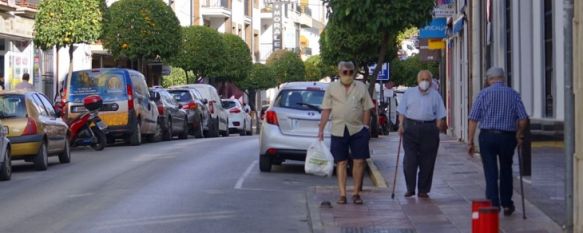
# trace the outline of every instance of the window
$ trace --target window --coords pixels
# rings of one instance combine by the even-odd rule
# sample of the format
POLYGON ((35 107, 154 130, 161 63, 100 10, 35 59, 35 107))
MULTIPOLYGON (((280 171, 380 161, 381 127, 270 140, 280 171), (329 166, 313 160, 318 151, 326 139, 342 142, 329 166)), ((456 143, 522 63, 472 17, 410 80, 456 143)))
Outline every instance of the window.
POLYGON ((513 73, 512 64, 512 10, 512 1, 510 0, 506 0, 505 2, 506 6, 505 6, 506 28, 506 64, 507 80, 507 84, 508 86, 512 86, 512 71, 513 73))
POLYGON ((45 96, 40 94, 36 94, 37 96, 40 100, 44 106, 44 107, 49 115, 50 116, 56 116, 56 114, 54 110, 54 108, 50 102, 45 96))
POLYGON ((553 74, 553 15, 552 10, 553 0, 545 0, 544 3, 544 117, 554 117, 554 100, 553 93, 554 85, 553 74))
POLYGON ((302 110, 314 110, 313 107, 320 107, 324 97, 324 91, 299 90, 283 90, 279 95, 275 101, 276 106, 279 107, 295 109, 302 110))
POLYGON ((32 94, 34 95, 31 95, 31 99, 34 105, 38 112, 41 116, 46 116, 48 117, 49 115, 42 102, 38 97, 36 94, 32 94))
POLYGON ((27 113, 24 97, 21 95, 14 95, 8 94, 10 95, 0 95, 0 119, 15 118, 22 118, 26 117, 27 113))
POLYGON ((193 100, 192 96, 191 96, 189 91, 183 90, 174 90, 169 92, 174 96, 174 98, 177 102, 184 103, 189 102, 193 100))

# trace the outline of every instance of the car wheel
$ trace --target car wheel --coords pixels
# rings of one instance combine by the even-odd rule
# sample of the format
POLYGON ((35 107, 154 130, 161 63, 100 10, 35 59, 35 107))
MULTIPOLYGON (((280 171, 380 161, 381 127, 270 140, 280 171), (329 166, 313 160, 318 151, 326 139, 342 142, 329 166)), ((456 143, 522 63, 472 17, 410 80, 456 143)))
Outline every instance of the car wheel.
POLYGON ((46 142, 43 141, 39 149, 39 150, 38 154, 34 157, 33 161, 35 169, 41 171, 47 170, 48 168, 48 152, 46 142))
POLYGON ((133 146, 137 146, 141 144, 142 142, 141 127, 140 123, 137 123, 134 128, 134 130, 130 136, 129 139, 129 144, 133 146))
POLYGON ((165 121, 163 123, 166 129, 162 131, 162 140, 167 141, 172 139, 173 135, 173 126, 172 119, 169 117, 167 117, 165 121))
POLYGON ((97 142, 92 144, 91 143, 91 148, 96 151, 101 151, 106 147, 107 143, 107 138, 104 132, 95 127, 92 127, 91 129, 96 138, 97 142))
POLYGON ((247 132, 247 136, 252 136, 253 134, 253 122, 252 121, 250 122, 251 124, 249 128, 249 131, 247 132))
POLYGON ((199 122, 198 126, 195 130, 194 128, 194 137, 197 138, 202 138, 204 137, 204 133, 202 118, 201 118, 199 122))
POLYGON ((9 180, 11 179, 12 169, 10 154, 10 150, 11 149, 7 148, 4 155, 4 162, 3 162, 1 167, 0 168, 0 181, 4 181, 9 180))
POLYGON ((212 120, 211 124, 209 128, 209 137, 218 137, 219 135, 219 121, 217 118, 216 120, 212 120))
POLYGON ((179 135, 179 139, 187 139, 188 137, 189 132, 188 128, 188 124, 187 121, 184 121, 183 123, 183 127, 182 127, 183 129, 181 133, 179 135))
MULTIPOLYGON (((221 132, 221 136, 225 137, 229 137, 230 135, 229 129, 228 126, 229 124, 227 120, 226 128, 225 130, 221 132)), ((218 127, 220 131, 220 124, 221 123, 217 124, 217 129, 218 127)))
POLYGON ((69 141, 67 138, 65 141, 65 145, 63 151, 58 155, 59 161, 60 163, 64 164, 69 163, 71 162, 70 145, 69 141))
POLYGON ((259 167, 261 172, 271 172, 272 164, 272 158, 267 155, 260 155, 259 158, 259 167))
POLYGON ((147 135, 147 137, 146 139, 151 143, 160 141, 162 133, 161 127, 160 124, 156 124, 156 127, 154 133, 152 134, 147 135))
POLYGON ((247 134, 246 127, 247 129, 246 124, 246 122, 243 127, 240 131, 240 133, 239 131, 240 136, 245 136, 247 134))

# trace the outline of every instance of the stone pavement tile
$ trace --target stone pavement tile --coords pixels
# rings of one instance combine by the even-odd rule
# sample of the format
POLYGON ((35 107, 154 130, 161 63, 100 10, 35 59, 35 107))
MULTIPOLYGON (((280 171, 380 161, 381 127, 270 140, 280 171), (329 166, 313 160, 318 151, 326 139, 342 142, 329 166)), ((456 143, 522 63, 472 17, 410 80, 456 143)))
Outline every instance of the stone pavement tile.
POLYGON ((454 225, 450 224, 420 224, 414 226, 417 233, 461 233, 454 225))

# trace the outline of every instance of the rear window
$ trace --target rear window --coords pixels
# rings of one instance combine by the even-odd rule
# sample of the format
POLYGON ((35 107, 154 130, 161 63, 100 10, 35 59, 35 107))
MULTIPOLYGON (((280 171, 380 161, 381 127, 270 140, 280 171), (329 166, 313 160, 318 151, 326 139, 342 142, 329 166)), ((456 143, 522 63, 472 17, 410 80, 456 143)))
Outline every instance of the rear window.
POLYGON ((233 108, 238 106, 236 102, 232 101, 222 101, 222 104, 223 108, 228 109, 233 108))
POLYGON ((119 71, 102 71, 98 72, 86 71, 74 72, 68 86, 69 94, 69 101, 80 103, 85 96, 92 95, 100 95, 104 101, 118 101, 127 99, 127 92, 126 84, 123 72, 119 71))
POLYGON ((173 96, 175 100, 182 103, 187 102, 189 102, 193 100, 192 96, 189 91, 183 90, 172 90, 168 92, 173 96))
POLYGON ((27 114, 25 100, 24 96, 20 95, 0 95, 0 119, 13 118, 24 118, 27 114))
POLYGON ((320 108, 324 97, 324 91, 320 90, 282 90, 275 101, 274 106, 279 107, 295 109, 302 110, 316 110, 312 107, 320 108))

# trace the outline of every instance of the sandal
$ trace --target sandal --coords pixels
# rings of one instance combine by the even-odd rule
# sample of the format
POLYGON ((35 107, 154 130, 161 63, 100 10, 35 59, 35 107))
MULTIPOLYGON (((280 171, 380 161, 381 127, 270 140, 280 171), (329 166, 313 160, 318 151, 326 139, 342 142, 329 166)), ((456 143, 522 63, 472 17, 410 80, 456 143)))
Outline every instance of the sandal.
POLYGON ((361 195, 356 194, 358 195, 353 195, 352 198, 354 204, 361 205, 364 203, 360 196, 361 195))
POLYGON ((342 205, 347 204, 347 198, 344 196, 340 196, 340 197, 337 202, 337 204, 341 204, 342 205))

